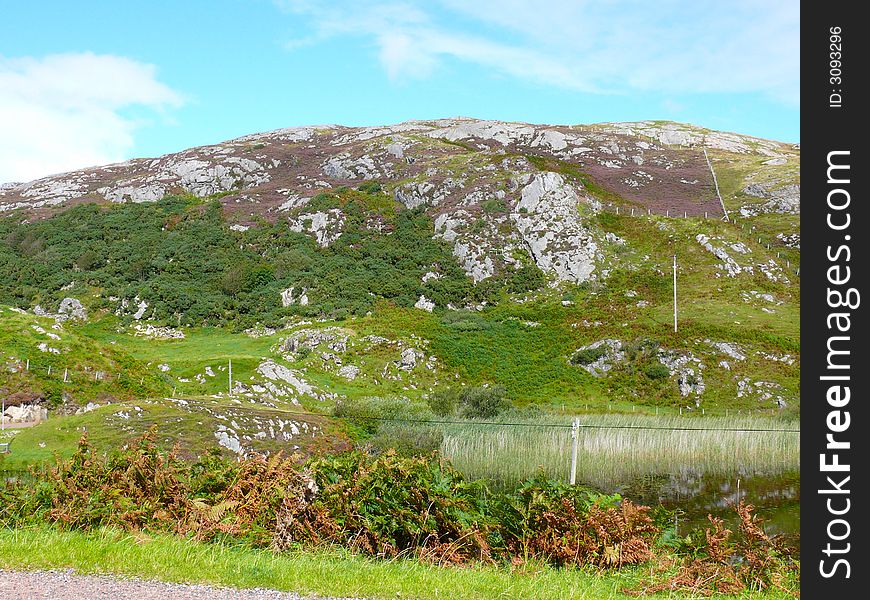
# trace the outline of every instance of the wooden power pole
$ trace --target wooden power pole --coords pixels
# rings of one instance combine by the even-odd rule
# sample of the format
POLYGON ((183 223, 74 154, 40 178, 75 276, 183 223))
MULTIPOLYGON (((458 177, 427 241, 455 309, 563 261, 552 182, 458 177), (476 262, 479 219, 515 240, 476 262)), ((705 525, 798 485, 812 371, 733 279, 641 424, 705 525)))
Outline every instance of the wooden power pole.
POLYGON ((673 298, 674 320, 674 332, 677 333, 677 271, 676 254, 673 257, 673 298))

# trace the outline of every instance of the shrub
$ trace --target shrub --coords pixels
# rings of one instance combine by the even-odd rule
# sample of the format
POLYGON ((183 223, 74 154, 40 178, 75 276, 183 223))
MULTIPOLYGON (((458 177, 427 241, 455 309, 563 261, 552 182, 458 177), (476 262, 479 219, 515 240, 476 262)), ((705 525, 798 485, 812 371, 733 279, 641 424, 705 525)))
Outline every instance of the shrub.
POLYGON ((112 525, 128 529, 172 530, 175 524, 184 521, 189 507, 188 491, 184 483, 186 467, 173 452, 163 453, 155 447, 153 434, 146 435, 125 450, 107 457, 97 455, 85 433, 70 459, 56 461, 56 465, 32 470, 31 474, 38 483, 31 493, 21 484, 7 488, 0 512, 0 521, 12 524, 34 520, 43 520, 65 528, 88 529, 104 525, 112 525))
POLYGON ((343 419, 359 428, 366 434, 370 436, 376 434, 381 427, 389 424, 393 421, 424 421, 430 419, 432 415, 425 404, 418 402, 412 402, 408 399, 403 397, 365 397, 356 399, 347 399, 337 402, 333 410, 333 415, 343 419))
POLYGON ((660 362, 656 362, 649 365, 645 368, 644 372, 649 379, 663 379, 670 376, 670 369, 660 362))
POLYGON ((434 414, 443 417, 455 414, 456 411, 461 401, 459 388, 443 388, 436 391, 427 398, 427 403, 434 414))
POLYGON ((506 280, 506 288, 509 293, 521 293, 540 288, 546 285, 547 281, 546 276, 542 270, 534 264, 525 265, 511 273, 506 280))
POLYGON ((606 355, 608 351, 607 347, 603 345, 591 348, 587 348, 579 350, 571 357, 570 362, 573 365, 588 365, 598 360, 606 355))
POLYGON ((660 346, 660 342, 654 339, 645 337, 639 338, 629 343, 623 344, 623 349, 629 361, 641 360, 645 358, 654 356, 660 346))
POLYGON ((635 505, 627 500, 619 501, 619 496, 601 496, 588 489, 546 479, 542 474, 522 484, 516 494, 502 499, 497 508, 497 520, 506 546, 516 555, 526 558, 538 558, 557 566, 580 565, 591 565, 601 568, 618 568, 627 564, 638 564, 650 560, 653 556, 652 548, 659 531, 649 514, 649 508, 635 505))
POLYGON ((410 551, 422 557, 445 562, 464 562, 470 559, 487 559, 491 553, 486 537, 489 527, 481 509, 479 485, 465 482, 461 474, 448 464, 432 457, 402 458, 391 451, 374 458, 358 453, 319 459, 309 464, 320 489, 315 500, 308 506, 290 505, 280 514, 273 547, 280 550, 291 546, 295 542, 338 543, 369 555, 393 557, 410 551))
POLYGON ((375 436, 370 440, 370 444, 382 452, 393 450, 399 455, 405 457, 430 455, 439 450, 444 438, 443 432, 439 427, 401 424, 385 423, 380 426, 375 436))
MULTIPOLYGON (((390 557, 409 555, 444 563, 463 563, 502 557, 516 564, 532 558, 555 565, 615 568, 651 560, 658 531, 647 507, 537 475, 513 493, 491 493, 481 483, 469 482, 448 463, 433 455, 406 457, 392 450, 376 456, 355 452, 311 460, 303 466, 296 457, 254 455, 229 462, 213 451, 192 465, 155 446, 155 430, 109 456, 97 454, 84 435, 72 457, 32 471, 32 481, 10 481, 0 489, 0 525, 13 527, 42 522, 83 530, 109 525, 131 530, 167 531, 203 540, 234 539, 255 546, 282 550, 299 545, 336 544, 371 556, 390 557)), ((665 581, 650 580, 627 592, 636 595, 679 589, 704 594, 785 587, 786 578, 796 566, 776 540, 768 537, 750 505, 739 503, 740 535, 734 539, 721 520, 710 518, 711 528, 683 545, 693 551, 665 581)), ((431 432, 424 428, 393 432, 394 437, 425 440, 431 432)))
POLYGON ((757 591, 774 588, 787 592, 792 592, 785 584, 788 573, 798 573, 799 564, 789 557, 783 546, 765 533, 760 518, 753 514, 754 507, 741 500, 735 507, 739 520, 739 534, 735 539, 720 518, 707 515, 711 526, 702 532, 694 532, 690 537, 701 538, 699 544, 688 543, 694 547, 692 554, 685 559, 674 574, 663 579, 643 581, 636 588, 623 591, 636 596, 652 594, 662 591, 684 591, 705 596, 717 594, 737 594, 747 589, 757 591))
POLYGON ((503 213, 507 212, 507 205, 505 201, 500 199, 495 198, 491 198, 486 200, 481 203, 481 207, 485 213, 503 213))
POLYGON ((382 191, 382 187, 380 183, 375 181, 367 181, 369 182, 364 182, 358 186, 357 190, 365 193, 372 194, 380 193, 382 191))
POLYGON ((446 311, 441 320, 442 324, 453 330, 460 331, 470 331, 487 330, 492 328, 492 324, 483 315, 476 311, 466 310, 446 311))
POLYGON ((479 386, 463 388, 460 395, 461 411, 462 416, 466 418, 477 418, 481 419, 492 418, 511 408, 511 402, 504 397, 505 388, 499 384, 494 386, 479 386))
POLYGON ((443 388, 436 391, 427 399, 427 404, 434 414, 444 417, 454 415, 458 412, 463 418, 482 419, 495 417, 513 408, 512 403, 505 396, 505 389, 502 385, 488 386, 476 386, 443 388))

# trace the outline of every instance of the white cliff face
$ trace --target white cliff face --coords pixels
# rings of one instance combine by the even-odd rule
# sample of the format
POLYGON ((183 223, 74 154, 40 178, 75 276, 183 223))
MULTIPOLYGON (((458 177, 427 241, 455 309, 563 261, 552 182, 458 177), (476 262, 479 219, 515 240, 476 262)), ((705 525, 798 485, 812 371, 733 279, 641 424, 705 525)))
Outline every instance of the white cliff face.
POLYGON ((466 226, 471 219, 471 214, 463 210, 458 210, 451 214, 446 213, 437 217, 434 224, 435 236, 453 244, 453 253, 468 276, 476 283, 494 275, 495 271, 495 264, 489 254, 492 250, 487 243, 486 239, 474 232, 469 231, 466 226))
POLYGON ((4 196, 15 195, 21 200, 10 202, 0 203, 0 212, 22 208, 40 208, 60 205, 83 196, 87 193, 86 177, 80 173, 71 173, 66 175, 44 178, 26 183, 5 186, 0 192, 0 201, 4 196))
POLYGON ((345 152, 336 156, 331 157, 324 162, 322 166, 323 173, 327 176, 334 179, 376 179, 385 176, 383 168, 376 163, 373 157, 364 155, 355 159, 345 152))
POLYGON ((712 237, 702 234, 697 234, 696 241, 709 252, 721 260, 716 277, 723 275, 734 278, 743 273, 747 274, 760 273, 773 282, 789 283, 789 279, 785 274, 781 266, 772 259, 759 262, 754 261, 752 253, 744 243, 730 243, 720 238, 712 237))
POLYGON ((441 138, 453 141, 462 140, 475 137, 485 139, 493 140, 503 145, 507 145, 514 142, 532 138, 536 132, 532 125, 494 121, 462 120, 441 128, 433 130, 428 133, 429 137, 441 138))
POLYGON ((734 277, 742 273, 744 269, 732 258, 723 245, 715 245, 716 240, 712 239, 708 236, 703 234, 698 234, 695 239, 709 252, 721 260, 720 269, 726 273, 730 277, 734 277))
MULTIPOLYGON (((133 315, 134 320, 139 320, 143 318, 148 307, 148 303, 143 300, 140 300, 137 306, 137 310, 133 315)), ((138 295, 137 298, 138 300, 138 295)))
POLYGON ((78 299, 68 297, 62 300, 59 307, 59 314, 67 318, 75 320, 87 320, 87 314, 86 310, 82 304, 78 299))
POLYGON ((199 197, 204 197, 209 195, 241 188, 251 187, 264 184, 270 181, 271 177, 263 165, 251 159, 231 156, 215 161, 197 159, 177 160, 170 161, 161 171, 158 177, 168 179, 175 175, 178 179, 178 184, 187 191, 199 197))
POLYGON ((577 208, 580 199, 574 188, 566 183, 562 176, 556 173, 547 172, 534 175, 522 189, 521 197, 511 214, 513 220, 538 267, 544 272, 555 276, 555 281, 567 281, 578 283, 592 279, 595 269, 595 262, 599 251, 597 243, 592 233, 583 223, 577 208))
POLYGON ((309 126, 285 128, 271 131, 253 134, 237 138, 232 141, 239 142, 257 142, 263 140, 276 140, 284 142, 302 142, 312 140, 315 136, 318 129, 327 130, 334 126, 329 125, 321 126, 309 126))
POLYGON ((159 184, 154 183, 139 186, 133 185, 129 185, 112 188, 110 187, 103 187, 96 189, 103 197, 112 202, 120 203, 128 200, 136 203, 145 202, 154 202, 163 198, 168 192, 167 188, 159 184))
POLYGON ((298 296, 294 296, 296 288, 294 286, 281 291, 281 301, 284 308, 298 303, 301 306, 308 306, 309 300, 307 293, 308 292, 307 288, 301 288, 299 292, 298 296))

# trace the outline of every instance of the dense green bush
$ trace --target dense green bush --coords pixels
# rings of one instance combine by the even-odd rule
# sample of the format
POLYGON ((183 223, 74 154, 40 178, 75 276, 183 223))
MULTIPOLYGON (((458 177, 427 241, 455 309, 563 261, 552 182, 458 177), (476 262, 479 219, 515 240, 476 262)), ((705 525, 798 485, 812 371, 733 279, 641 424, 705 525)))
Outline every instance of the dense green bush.
POLYGON ((382 191, 382 187, 380 183, 373 181, 369 181, 363 183, 358 186, 357 190, 370 194, 374 194, 378 193, 382 191))
POLYGON ((510 409, 512 404, 505 396, 505 388, 499 384, 492 386, 474 386, 463 388, 460 395, 460 413, 464 418, 482 419, 493 418, 510 409))
POLYGON ((571 364, 576 365, 588 365, 596 361, 606 355, 608 350, 607 346, 603 345, 597 347, 578 350, 570 359, 571 364))
POLYGON ((669 377, 670 371, 667 366, 659 362, 655 362, 647 366, 644 371, 647 377, 651 379, 661 379, 669 377))
POLYGON ((441 322, 450 329, 457 331, 475 331, 491 329, 493 325, 486 317, 477 311, 467 310, 455 310, 444 313, 441 318, 441 322))
POLYGON ((617 495, 603 496, 587 488, 569 485, 540 475, 523 483, 516 493, 500 496, 491 509, 500 526, 499 532, 506 547, 519 556, 541 558, 557 566, 589 564, 599 567, 615 567, 646 562, 653 557, 652 547, 660 532, 650 516, 648 507, 639 507, 617 495))
POLYGON ((461 402, 461 389, 452 387, 450 388, 442 388, 435 391, 427 398, 427 402, 432 411, 437 415, 443 417, 455 414, 461 402))
POLYGON ((491 198, 482 202, 481 206, 484 212, 489 213, 504 213, 508 210, 506 202, 503 200, 495 198, 491 198))
MULTIPOLYGON (((335 317, 366 314, 380 298, 410 308, 423 294, 440 306, 476 301, 496 302, 504 292, 523 292, 546 284, 544 274, 531 262, 517 270, 492 277, 473 286, 446 243, 432 238, 433 223, 421 208, 407 210, 382 190, 377 182, 365 182, 356 190, 341 188, 314 196, 307 205, 305 211, 340 209, 344 215, 343 234, 326 248, 320 248, 309 235, 290 231, 285 222, 260 222, 243 232, 229 230, 220 202, 170 196, 156 203, 126 204, 103 207, 93 204, 79 205, 45 220, 23 223, 13 218, 0 219, 0 302, 25 307, 40 303, 51 309, 66 295, 78 295, 87 303, 115 311, 119 299, 130 301, 137 297, 147 302, 156 319, 174 324, 251 326, 254 322, 275 326, 289 313, 335 317), (309 305, 282 308, 279 292, 291 286, 308 290, 309 305), (441 277, 422 283, 422 276, 434 268, 441 277), (87 298, 96 291, 102 299, 87 298)), ((476 326, 470 321, 457 323, 457 328, 476 326)))
POLYGON ((505 396, 505 389, 502 385, 486 386, 477 386, 442 388, 434 392, 427 400, 428 405, 435 414, 442 416, 458 415, 465 418, 478 419, 492 418, 512 409, 512 404, 505 396))
POLYGON ((447 463, 432 457, 404 458, 389 452, 373 458, 361 453, 352 453, 315 460, 309 464, 320 490, 311 506, 301 513, 291 511, 283 515, 278 528, 282 535, 277 544, 279 549, 305 539, 338 543, 375 556, 395 556, 410 550, 441 561, 464 562, 470 559, 486 559, 491 554, 487 534, 491 526, 484 512, 483 489, 480 484, 466 482, 461 474, 447 463), (304 527, 299 518, 308 517, 314 527, 304 527))

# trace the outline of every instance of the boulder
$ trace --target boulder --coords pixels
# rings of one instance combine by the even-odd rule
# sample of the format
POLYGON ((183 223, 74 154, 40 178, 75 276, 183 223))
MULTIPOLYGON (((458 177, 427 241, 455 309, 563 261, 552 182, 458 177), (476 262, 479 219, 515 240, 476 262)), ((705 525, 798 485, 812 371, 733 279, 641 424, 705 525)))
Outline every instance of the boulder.
POLYGON ((435 307, 435 303, 429 300, 422 294, 419 299, 414 306, 419 309, 425 310, 428 312, 432 312, 435 307))
POLYGON ((61 301, 58 313, 68 319, 79 320, 87 320, 87 313, 83 305, 78 299, 67 297, 61 301))

